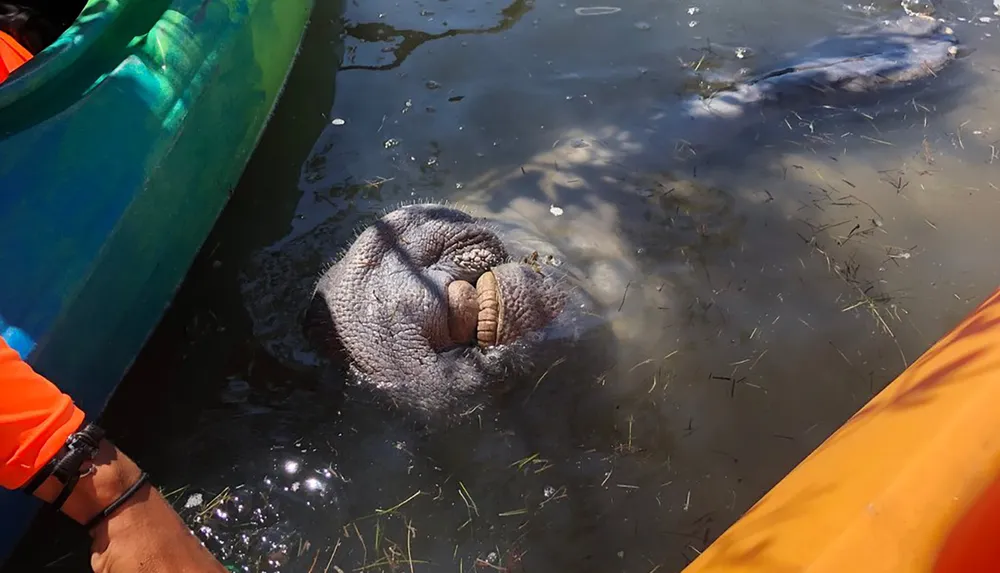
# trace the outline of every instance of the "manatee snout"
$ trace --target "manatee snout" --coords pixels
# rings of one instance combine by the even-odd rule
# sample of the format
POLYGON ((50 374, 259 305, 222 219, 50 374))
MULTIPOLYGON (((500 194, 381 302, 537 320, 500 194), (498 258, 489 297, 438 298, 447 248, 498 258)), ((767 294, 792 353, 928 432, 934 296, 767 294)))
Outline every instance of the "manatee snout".
POLYGON ((431 204, 405 206, 387 214, 361 233, 342 258, 322 276, 313 295, 326 317, 360 382, 393 405, 427 420, 455 417, 473 408, 493 390, 510 382, 530 366, 534 356, 545 343, 545 329, 564 312, 568 293, 554 266, 534 260, 513 261, 501 239, 488 223, 457 209, 431 204))

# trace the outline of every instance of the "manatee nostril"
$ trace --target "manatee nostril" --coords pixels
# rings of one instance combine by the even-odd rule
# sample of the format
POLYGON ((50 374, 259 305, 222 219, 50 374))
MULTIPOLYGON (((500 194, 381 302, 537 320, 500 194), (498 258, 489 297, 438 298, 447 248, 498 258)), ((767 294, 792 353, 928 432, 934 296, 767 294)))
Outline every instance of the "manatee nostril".
POLYGON ((486 272, 477 279, 475 290, 477 295, 478 312, 477 341, 480 347, 494 346, 499 343, 498 334, 502 328, 504 316, 503 302, 500 295, 497 281, 493 272, 486 272))
POLYGON ((472 284, 466 281, 458 280, 448 283, 447 290, 448 318, 449 334, 453 342, 461 344, 471 343, 476 337, 479 308, 476 289, 472 284))

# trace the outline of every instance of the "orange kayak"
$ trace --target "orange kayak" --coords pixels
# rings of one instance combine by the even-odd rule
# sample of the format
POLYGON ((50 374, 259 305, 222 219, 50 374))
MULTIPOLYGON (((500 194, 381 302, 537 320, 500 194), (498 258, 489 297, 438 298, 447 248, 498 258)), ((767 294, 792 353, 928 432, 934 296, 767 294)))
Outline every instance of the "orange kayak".
POLYGON ((1000 289, 932 347, 794 469, 686 569, 683 573, 890 573, 984 573, 1000 569, 1000 371, 1000 289))

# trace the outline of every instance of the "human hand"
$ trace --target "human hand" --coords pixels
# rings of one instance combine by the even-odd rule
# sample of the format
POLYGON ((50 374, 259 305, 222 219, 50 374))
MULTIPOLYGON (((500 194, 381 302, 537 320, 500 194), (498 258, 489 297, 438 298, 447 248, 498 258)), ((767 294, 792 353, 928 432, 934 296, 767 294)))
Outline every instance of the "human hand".
MULTIPOLYGON (((156 488, 147 483, 112 513, 89 532, 92 538, 91 563, 95 573, 227 573, 225 569, 193 534, 156 488)), ((61 511, 79 523, 86 523, 116 500, 138 480, 142 472, 137 465, 109 442, 102 441, 97 455, 93 461, 93 471, 80 479, 61 511)), ((62 484, 50 477, 34 494, 47 502, 53 500, 62 489, 62 484)))
POLYGON ((226 571, 182 521, 175 511, 155 488, 147 484, 125 504, 91 532, 93 537, 91 560, 92 569, 97 573, 225 573, 226 571))

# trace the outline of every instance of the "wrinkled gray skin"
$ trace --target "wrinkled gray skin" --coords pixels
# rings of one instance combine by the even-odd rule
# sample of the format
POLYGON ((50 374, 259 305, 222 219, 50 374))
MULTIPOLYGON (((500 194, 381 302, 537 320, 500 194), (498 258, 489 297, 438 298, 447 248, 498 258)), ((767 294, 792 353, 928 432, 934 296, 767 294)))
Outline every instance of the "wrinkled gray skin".
POLYGON ((357 381, 395 408, 431 425, 454 423, 474 412, 491 394, 505 391, 510 383, 532 369, 542 343, 560 322, 571 291, 560 269, 543 260, 530 264, 514 261, 497 232, 486 222, 457 209, 435 204, 410 205, 388 213, 362 232, 342 257, 318 281, 307 322, 313 330, 324 329, 328 344, 339 343, 346 353, 357 381), (493 271, 503 297, 506 318, 502 344, 483 349, 473 343, 453 341, 449 335, 447 285, 455 280, 474 282, 486 271, 493 271))

